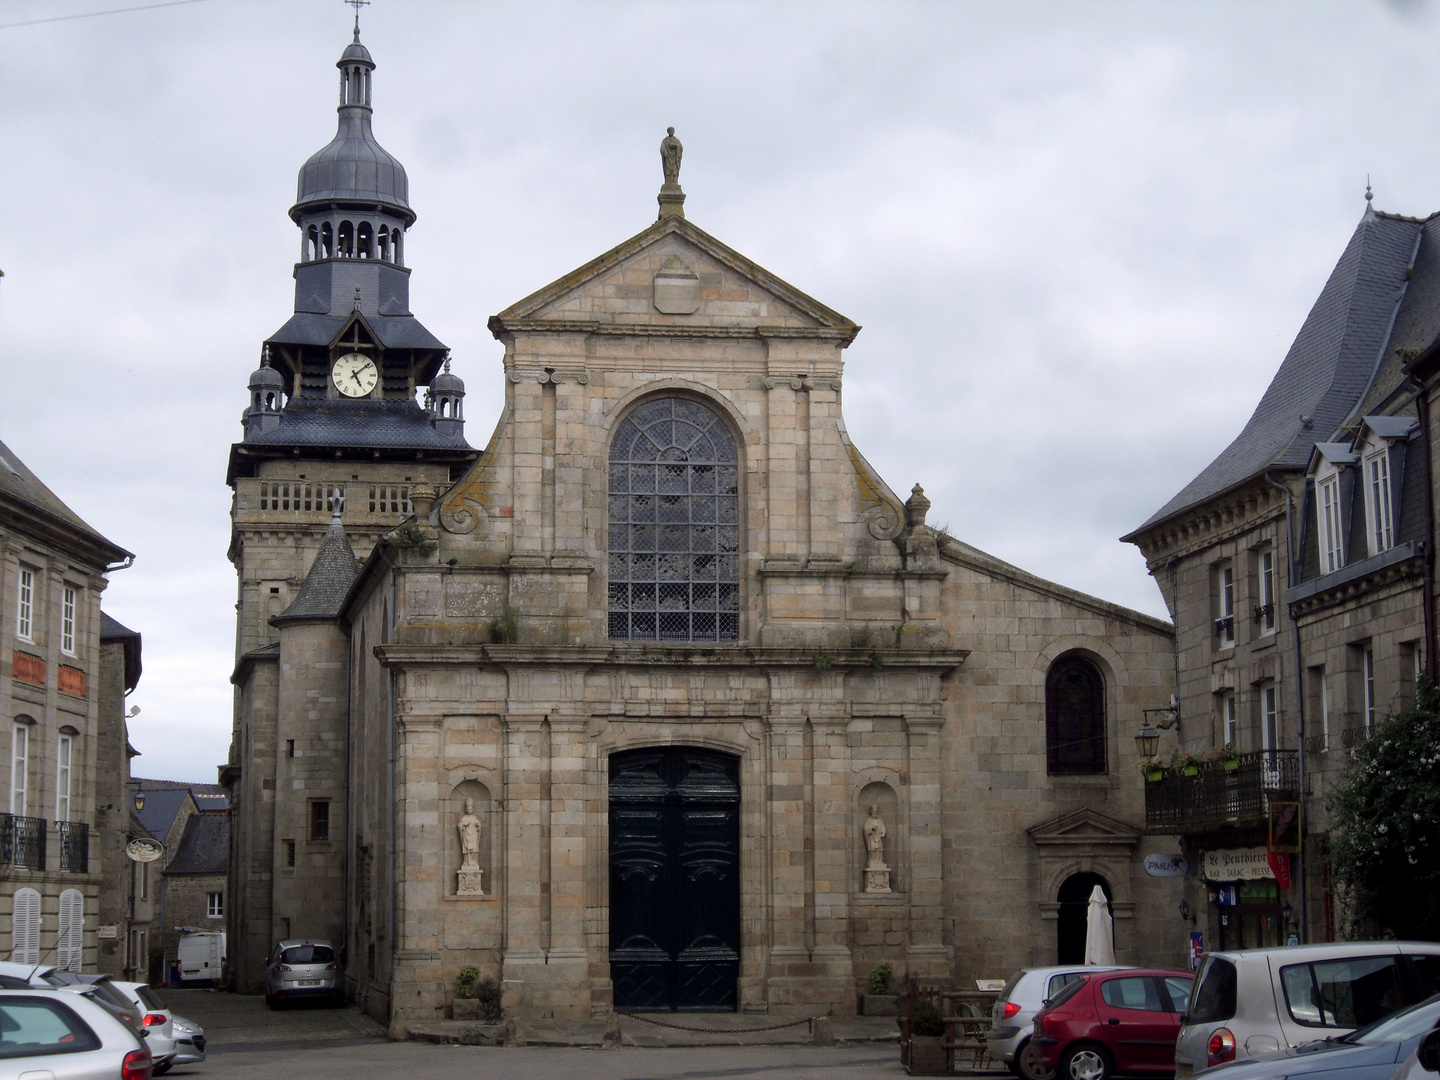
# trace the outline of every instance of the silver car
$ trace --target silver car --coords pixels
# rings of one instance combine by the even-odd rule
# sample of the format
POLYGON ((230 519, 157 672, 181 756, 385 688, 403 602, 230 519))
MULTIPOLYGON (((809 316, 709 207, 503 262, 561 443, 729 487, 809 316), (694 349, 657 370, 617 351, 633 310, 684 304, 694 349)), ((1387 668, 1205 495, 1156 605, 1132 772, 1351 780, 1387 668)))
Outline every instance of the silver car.
POLYGON ((1440 943, 1383 941, 1266 948, 1206 954, 1197 975, 1176 1045, 1176 1080, 1230 1061, 1260 1056, 1316 1040, 1340 1037, 1440 991, 1440 943))
POLYGON ((294 939, 278 942, 267 962, 266 1003, 273 1009, 288 1001, 310 998, 323 998, 338 1004, 343 1003, 343 984, 338 959, 330 941, 322 939, 294 939))
POLYGON ((60 990, 35 988, 23 990, 0 990, 0 1069, 7 1075, 31 1075, 62 1080, 146 1080, 151 1075, 152 1055, 137 1037, 107 1010, 84 995, 60 990))
POLYGON ((1084 975, 1101 971, 1120 970, 1125 966, 1088 966, 1076 965, 1021 969, 1007 982, 992 1010, 992 1023, 986 1038, 991 1060, 1002 1062, 1021 1080, 1053 1080, 1054 1070, 1045 1068, 1033 1054, 1030 1042, 1036 1013, 1065 986, 1084 975))
POLYGON ((146 1041, 154 1059, 154 1076, 163 1075, 175 1065, 204 1062, 204 1032, 199 1026, 176 1015, 160 1000, 148 984, 141 983, 112 981, 110 985, 142 1011, 142 1023, 147 1035, 146 1041))

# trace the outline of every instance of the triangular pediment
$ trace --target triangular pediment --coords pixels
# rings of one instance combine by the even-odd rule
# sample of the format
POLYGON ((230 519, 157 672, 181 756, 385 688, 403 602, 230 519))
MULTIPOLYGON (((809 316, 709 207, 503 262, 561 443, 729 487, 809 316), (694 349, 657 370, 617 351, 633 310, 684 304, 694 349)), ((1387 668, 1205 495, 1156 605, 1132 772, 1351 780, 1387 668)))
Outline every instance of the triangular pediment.
POLYGON ((1133 849, 1142 835, 1141 829, 1088 808, 1083 808, 1026 829, 1033 843, 1039 846, 1109 846, 1133 849))
POLYGON ((383 351, 384 347, 379 336, 363 313, 358 308, 350 312, 341 329, 331 338, 330 347, 333 352, 341 352, 356 348, 367 348, 383 351))
POLYGON ((848 344, 860 327, 774 275, 684 219, 669 216, 606 253, 521 300, 490 320, 492 332, 511 330, 584 330, 587 324, 649 332, 666 329, 770 332, 780 335, 825 337, 848 344))

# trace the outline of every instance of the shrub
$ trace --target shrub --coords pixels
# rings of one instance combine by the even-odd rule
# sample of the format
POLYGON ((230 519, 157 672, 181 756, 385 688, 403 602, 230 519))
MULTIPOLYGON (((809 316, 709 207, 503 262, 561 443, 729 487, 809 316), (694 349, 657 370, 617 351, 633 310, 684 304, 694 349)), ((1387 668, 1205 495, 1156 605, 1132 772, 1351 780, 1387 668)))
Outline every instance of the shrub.
POLYGON ((938 1006, 928 998, 918 998, 914 1004, 911 1023, 911 1036, 943 1036, 945 1032, 944 1018, 938 1006))
POLYGON ((457 977, 456 984, 457 997, 464 999, 476 998, 476 985, 480 977, 480 972, 476 967, 468 966, 460 971, 457 977))
POLYGON ((486 977, 480 980, 474 984, 474 997, 480 1002, 481 1016, 482 1020, 487 1023, 498 1023, 502 1021, 503 1015, 500 986, 495 979, 486 977))
POLYGON ((878 995, 885 995, 889 993, 889 983, 894 970, 892 965, 887 962, 881 962, 872 969, 869 975, 870 984, 872 993, 878 995))
POLYGON ((1440 691, 1422 680, 1417 686, 1416 705, 1412 710, 1379 723, 1370 738, 1352 749, 1350 763, 1329 801, 1332 818, 1329 856, 1335 879, 1344 889, 1358 931, 1368 934, 1365 922, 1406 939, 1440 940, 1440 691))

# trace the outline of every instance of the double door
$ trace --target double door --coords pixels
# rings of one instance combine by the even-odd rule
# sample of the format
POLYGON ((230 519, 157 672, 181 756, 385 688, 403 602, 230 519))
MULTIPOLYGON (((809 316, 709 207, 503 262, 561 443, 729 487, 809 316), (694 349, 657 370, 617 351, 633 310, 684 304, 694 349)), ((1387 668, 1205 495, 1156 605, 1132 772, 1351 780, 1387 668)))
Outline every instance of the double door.
POLYGON ((739 954, 739 791, 737 757, 697 748, 667 747, 620 752, 611 756, 609 786, 611 971, 616 1009, 649 1011, 735 1010, 739 954))

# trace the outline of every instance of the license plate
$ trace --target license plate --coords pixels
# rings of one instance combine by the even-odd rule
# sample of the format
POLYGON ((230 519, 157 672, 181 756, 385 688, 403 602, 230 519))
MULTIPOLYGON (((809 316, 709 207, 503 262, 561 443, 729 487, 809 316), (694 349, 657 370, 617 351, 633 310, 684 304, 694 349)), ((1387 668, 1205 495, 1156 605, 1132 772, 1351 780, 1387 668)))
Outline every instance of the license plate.
POLYGON ((297 980, 295 985, 298 987, 313 987, 321 985, 321 980, 297 980))

